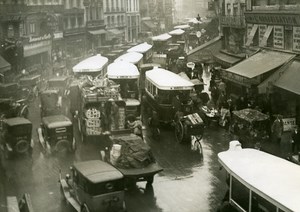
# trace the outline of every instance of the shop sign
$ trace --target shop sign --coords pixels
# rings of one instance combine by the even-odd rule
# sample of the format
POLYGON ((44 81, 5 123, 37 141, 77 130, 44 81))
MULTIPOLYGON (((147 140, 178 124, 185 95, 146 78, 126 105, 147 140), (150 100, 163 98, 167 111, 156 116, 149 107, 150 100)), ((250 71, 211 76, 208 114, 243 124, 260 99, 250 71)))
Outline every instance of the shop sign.
POLYGON ((63 38, 63 32, 56 32, 53 34, 54 38, 55 39, 59 39, 63 38))
POLYGON ((293 50, 298 51, 300 51, 300 27, 293 27, 293 50))
POLYGON ((263 39, 265 33, 267 29, 267 25, 259 25, 259 44, 260 46, 263 39))
POLYGON ((274 26, 273 42, 273 46, 276 48, 278 48, 283 49, 284 47, 284 30, 283 26, 274 26))
POLYGON ((51 35, 49 34, 45 34, 47 35, 36 37, 29 37, 29 41, 27 42, 31 43, 36 42, 43 41, 51 39, 51 35))
POLYGON ((224 71, 223 70, 222 75, 223 78, 236 83, 239 84, 243 85, 244 86, 249 87, 253 84, 259 84, 260 82, 260 77, 257 77, 250 79, 236 74, 228 72, 229 71, 224 71))
POLYGON ((275 25, 273 24, 284 25, 300 25, 300 19, 299 15, 277 14, 247 14, 246 12, 245 17, 246 22, 250 23, 254 23, 259 24, 259 23, 264 24, 275 25))
POLYGON ((46 17, 46 22, 47 26, 51 31, 55 31, 58 27, 58 22, 59 24, 58 19, 58 17, 54 14, 48 14, 46 17))
POLYGON ((284 126, 283 124, 283 130, 286 131, 290 131, 294 130, 294 128, 296 124, 296 118, 284 118, 282 119, 283 121, 284 126))

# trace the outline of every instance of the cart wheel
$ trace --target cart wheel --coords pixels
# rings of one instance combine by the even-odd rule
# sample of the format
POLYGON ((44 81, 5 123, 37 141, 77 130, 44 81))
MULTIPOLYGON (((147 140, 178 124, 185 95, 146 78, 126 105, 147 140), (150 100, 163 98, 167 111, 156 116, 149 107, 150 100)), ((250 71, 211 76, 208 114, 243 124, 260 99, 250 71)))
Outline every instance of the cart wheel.
POLYGON ((154 180, 154 176, 151 176, 147 178, 147 186, 151 186, 152 185, 154 180))
POLYGON ((177 123, 176 121, 175 128, 175 135, 177 142, 181 143, 183 140, 184 132, 183 125, 179 120, 177 123))

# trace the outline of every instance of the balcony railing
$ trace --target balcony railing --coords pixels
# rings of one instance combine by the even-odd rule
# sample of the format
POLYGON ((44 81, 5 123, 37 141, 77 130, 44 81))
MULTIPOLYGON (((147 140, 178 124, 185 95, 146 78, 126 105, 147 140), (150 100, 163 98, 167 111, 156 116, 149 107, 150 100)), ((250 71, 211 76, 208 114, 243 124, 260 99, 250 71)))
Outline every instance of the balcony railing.
POLYGON ((76 28, 68 28, 64 29, 64 35, 69 35, 80 34, 85 33, 85 28, 83 27, 78 27, 76 28))
POLYGON ((252 9, 254 11, 280 11, 284 10, 289 11, 299 11, 300 7, 300 6, 299 2, 298 4, 292 4, 288 5, 282 4, 278 5, 280 4, 271 5, 257 6, 253 6, 252 9))
POLYGON ((240 28, 245 27, 245 16, 236 16, 227 15, 223 16, 220 16, 220 22, 222 26, 235 27, 236 27, 240 28))
POLYGON ((104 20, 89 20, 91 21, 87 21, 86 26, 88 28, 102 27, 105 26, 104 20))

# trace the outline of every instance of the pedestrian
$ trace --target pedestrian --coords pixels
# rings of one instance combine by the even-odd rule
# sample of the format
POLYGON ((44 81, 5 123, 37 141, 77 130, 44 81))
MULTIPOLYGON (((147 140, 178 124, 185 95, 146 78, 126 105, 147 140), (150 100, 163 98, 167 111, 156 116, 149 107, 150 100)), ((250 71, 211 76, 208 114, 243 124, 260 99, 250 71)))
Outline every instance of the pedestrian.
POLYGON ((175 111, 176 112, 180 110, 181 108, 181 101, 178 94, 177 93, 175 97, 173 97, 172 104, 173 108, 175 111))
POLYGON ((218 87, 220 92, 221 93, 227 94, 226 93, 226 86, 225 81, 224 83, 222 79, 221 79, 218 87))
MULTIPOLYGON (((114 125, 114 129, 117 130, 119 129, 119 108, 115 101, 111 100, 111 116, 112 121, 111 123, 113 127, 114 125)), ((111 128, 113 128, 112 126, 111 128)))
POLYGON ((300 137, 299 126, 297 125, 294 130, 292 134, 292 153, 296 153, 300 151, 300 137))
POLYGON ((273 137, 273 141, 277 143, 278 144, 280 144, 282 135, 283 133, 283 122, 281 118, 280 119, 280 115, 277 115, 275 121, 273 123, 271 128, 271 132, 273 137))

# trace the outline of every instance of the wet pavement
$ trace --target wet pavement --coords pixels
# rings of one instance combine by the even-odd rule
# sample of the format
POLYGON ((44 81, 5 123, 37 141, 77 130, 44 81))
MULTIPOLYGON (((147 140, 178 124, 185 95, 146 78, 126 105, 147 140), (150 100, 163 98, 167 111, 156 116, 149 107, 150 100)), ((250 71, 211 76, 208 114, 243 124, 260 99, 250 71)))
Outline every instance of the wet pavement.
MULTIPOLYGON (((129 212, 154 212, 158 211, 169 212, 181 212, 216 211, 216 210, 226 191, 226 186, 224 183, 225 177, 219 170, 219 165, 217 161, 217 153, 228 148, 228 143, 229 139, 226 131, 217 127, 207 128, 202 142, 203 150, 203 157, 198 153, 191 151, 189 144, 180 144, 176 143, 173 129, 164 129, 159 140, 153 140, 149 134, 145 130, 145 138, 147 142, 151 147, 157 161, 165 170, 157 175, 156 174, 152 189, 147 189, 144 182, 138 183, 136 188, 126 191, 125 197, 127 208, 129 212)), ((71 211, 62 200, 58 182, 60 171, 64 177, 69 170, 69 166, 75 161, 82 161, 100 158, 99 148, 99 144, 90 142, 86 144, 79 144, 78 148, 75 154, 66 154, 46 156, 41 153, 41 149, 38 143, 36 130, 40 122, 39 106, 37 102, 30 106, 30 115, 29 119, 33 122, 33 138, 35 142, 34 152, 32 158, 28 155, 19 156, 11 160, 3 160, 3 165, 6 173, 1 172, 0 194, 2 202, 1 209, 5 208, 4 201, 4 194, 20 197, 25 193, 29 193, 32 200, 34 211, 53 212, 60 212, 71 211)), ((79 142, 79 134, 76 130, 76 138, 79 142)))
MULTIPOLYGON (((230 140, 230 136, 227 131, 217 126, 212 126, 205 129, 205 133, 202 141, 203 155, 192 151, 189 144, 180 144, 176 142, 173 128, 163 129, 159 140, 153 140, 147 129, 144 132, 146 142, 151 146, 154 155, 159 165, 163 167, 164 171, 156 175, 152 188, 147 188, 147 190, 144 182, 138 183, 136 187, 125 192, 125 201, 129 212, 187 212, 216 211, 227 190, 224 171, 220 171, 220 166, 217 160, 217 153, 228 149, 228 144, 230 140)), ((25 193, 29 193, 31 197, 34 211, 42 212, 64 212, 73 210, 66 205, 62 198, 59 187, 58 181, 60 172, 64 177, 69 170, 70 165, 77 161, 83 161, 95 159, 100 159, 100 147, 99 143, 89 142, 85 144, 79 143, 78 148, 75 154, 66 154, 47 156, 42 154, 38 141, 36 130, 39 126, 40 120, 39 104, 37 100, 36 102, 30 105, 30 115, 29 119, 33 122, 33 137, 35 145, 32 157, 25 155, 17 157, 11 160, 2 160, 4 170, 0 169, 0 211, 5 211, 5 197, 10 195, 20 197, 25 193)), ((262 144, 268 151, 283 157, 290 147, 288 134, 286 133, 280 148, 273 144, 262 144)), ((206 85, 204 89, 207 93, 208 91, 210 76, 210 72, 206 69, 203 73, 203 78, 206 85)), ((76 141, 80 141, 80 136, 77 130, 75 130, 76 141)))

